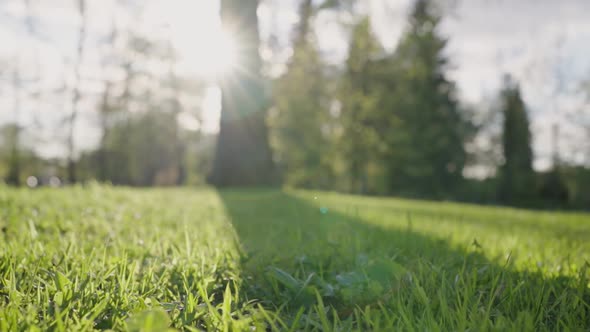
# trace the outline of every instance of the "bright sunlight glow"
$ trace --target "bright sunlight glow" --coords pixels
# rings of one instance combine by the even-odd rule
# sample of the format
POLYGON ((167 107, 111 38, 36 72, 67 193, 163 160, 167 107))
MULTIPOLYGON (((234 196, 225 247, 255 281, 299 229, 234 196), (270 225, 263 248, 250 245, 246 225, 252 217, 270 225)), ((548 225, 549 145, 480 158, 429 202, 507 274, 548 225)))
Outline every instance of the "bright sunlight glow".
POLYGON ((237 49, 235 41, 229 33, 221 29, 217 34, 208 47, 210 47, 210 51, 203 54, 201 59, 197 60, 202 62, 202 67, 201 69, 205 75, 222 76, 228 75, 236 69, 237 61, 237 49))
MULTIPOLYGON (((237 59, 236 45, 233 36, 223 30, 219 15, 219 5, 217 1, 203 0, 199 1, 191 0, 175 0, 171 6, 170 1, 154 1, 147 11, 149 21, 158 22, 168 27, 171 41, 179 53, 180 57, 178 65, 180 70, 208 79, 215 79, 229 74, 235 70, 237 59)), ((158 26, 156 22, 154 26, 158 26)))
POLYGON ((221 103, 221 93, 216 84, 217 80, 229 76, 237 70, 239 58, 237 39, 234 35, 223 30, 219 14, 219 2, 210 0, 162 0, 150 2, 150 6, 146 11, 148 21, 152 22, 152 27, 167 26, 168 34, 179 55, 177 69, 185 74, 192 75, 209 81, 211 87, 205 90, 203 100, 202 129, 207 132, 218 132, 221 103))

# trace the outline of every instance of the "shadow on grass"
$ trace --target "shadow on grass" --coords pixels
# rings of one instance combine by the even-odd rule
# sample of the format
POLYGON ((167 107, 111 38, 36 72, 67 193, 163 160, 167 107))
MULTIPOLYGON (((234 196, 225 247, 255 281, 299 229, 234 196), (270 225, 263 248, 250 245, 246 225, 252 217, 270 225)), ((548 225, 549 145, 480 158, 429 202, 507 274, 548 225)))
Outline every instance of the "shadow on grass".
MULTIPOLYGON (((542 236, 548 236, 553 237, 557 235, 580 242, 585 242, 590 236, 590 226, 588 223, 560 222, 552 222, 551 219, 556 218, 553 211, 549 211, 529 210, 510 207, 497 207, 470 205, 468 209, 464 209, 459 212, 455 206, 452 210, 448 208, 441 211, 440 203, 429 202, 420 204, 413 202, 403 207, 397 204, 390 205, 385 210, 392 214, 401 214, 406 215, 409 213, 414 217, 432 219, 452 219, 456 224, 479 225, 498 230, 503 229, 509 229, 513 231, 538 234, 542 236), (544 220, 538 220, 529 216, 532 213, 542 216, 544 220), (473 209, 478 206, 477 212, 473 209), (488 212, 482 214, 482 210, 488 212)), ((575 219, 582 220, 583 214, 579 212, 566 211, 561 213, 561 217, 567 216, 569 220, 575 219)))
POLYGON ((585 270, 580 273, 580 278, 548 277, 539 272, 516 272, 509 261, 489 261, 476 246, 453 247, 447 241, 433 238, 405 229, 388 228, 376 226, 347 214, 334 212, 318 205, 314 199, 276 190, 223 190, 219 195, 234 226, 244 254, 241 267, 243 282, 242 291, 251 300, 259 300, 262 306, 277 313, 285 327, 328 329, 347 328, 370 330, 423 328, 449 330, 527 329, 536 330, 588 329, 590 325, 590 294, 585 270), (324 323, 314 323, 314 313, 317 320, 324 323))

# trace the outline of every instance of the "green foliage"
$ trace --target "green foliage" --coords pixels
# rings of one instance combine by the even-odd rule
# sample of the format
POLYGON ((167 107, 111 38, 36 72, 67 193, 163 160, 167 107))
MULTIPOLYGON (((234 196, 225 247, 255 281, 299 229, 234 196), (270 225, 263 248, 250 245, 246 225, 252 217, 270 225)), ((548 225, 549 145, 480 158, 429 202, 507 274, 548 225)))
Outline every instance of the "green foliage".
POLYGON ((333 168, 332 161, 334 157, 332 153, 333 143, 333 120, 329 110, 330 100, 328 87, 329 83, 325 73, 325 66, 322 61, 311 31, 312 20, 311 1, 305 1, 301 9, 302 15, 294 45, 293 55, 288 64, 286 73, 277 80, 274 92, 274 107, 269 115, 269 123, 271 131, 271 140, 274 150, 275 159, 283 172, 285 184, 298 187, 311 188, 330 188, 333 184, 333 168))
POLYGON ((101 150, 95 151, 85 156, 80 162, 80 171, 86 171, 87 178, 93 178, 99 173, 97 161, 99 157, 105 158, 104 180, 117 184, 140 186, 165 185, 176 185, 184 182, 185 170, 185 145, 189 141, 181 140, 175 113, 152 110, 143 113, 135 114, 125 121, 121 121, 108 130, 107 135, 104 137, 101 150))
POLYGON ((0 179, 4 180, 7 184, 16 185, 24 184, 28 176, 34 176, 41 177, 45 175, 54 175, 59 174, 60 169, 59 162, 54 160, 46 160, 37 155, 31 148, 17 142, 15 142, 15 136, 19 130, 14 125, 8 125, 0 128, 0 179))
POLYGON ((22 153, 19 145, 21 128, 17 125, 4 125, 0 131, 1 136, 0 138, 0 142, 6 151, 2 151, 2 156, 7 168, 5 179, 6 183, 17 186, 21 185, 21 164, 22 162, 20 154, 22 153))
POLYGON ((181 131, 181 141, 184 148, 183 150, 184 154, 182 166, 184 177, 183 185, 202 185, 207 183, 207 175, 210 174, 215 151, 215 146, 216 136, 211 134, 207 135, 204 135, 198 132, 186 131, 181 131))
POLYGON ((364 17, 353 29, 346 67, 346 71, 342 79, 341 90, 342 111, 340 118, 343 129, 339 144, 342 150, 343 158, 347 164, 346 174, 350 179, 349 191, 363 193, 376 191, 373 185, 368 182, 375 175, 370 173, 370 166, 377 164, 381 157, 384 149, 379 131, 380 124, 384 116, 377 107, 381 97, 375 76, 375 59, 383 53, 381 46, 371 30, 371 23, 369 17, 364 17))
POLYGON ((409 20, 409 25, 399 44, 394 56, 381 62, 385 93, 391 89, 390 96, 382 99, 382 107, 389 115, 388 127, 384 128, 384 139, 389 148, 387 162, 392 192, 423 195, 434 197, 445 197, 459 183, 466 157, 463 145, 465 141, 468 127, 457 101, 454 83, 445 78, 448 62, 443 53, 447 41, 439 36, 438 28, 440 21, 440 16, 436 14, 430 1, 420 0, 416 4, 409 20))
POLYGON ((540 181, 539 196, 541 200, 543 200, 547 207, 560 208, 568 207, 570 190, 567 186, 563 172, 559 167, 555 167, 547 173, 542 173, 539 175, 540 181))
POLYGON ((518 203, 525 203, 535 198, 535 183, 534 174, 532 166, 533 160, 533 154, 531 144, 531 136, 528 117, 526 109, 521 97, 519 87, 507 79, 505 88, 502 93, 503 105, 502 111, 503 115, 502 145, 503 149, 504 162, 500 170, 500 183, 499 192, 500 198, 503 202, 515 204, 518 203))
POLYGON ((332 9, 342 9, 344 8, 349 9, 353 7, 356 1, 354 0, 325 0, 318 6, 317 10, 332 9))
POLYGON ((587 188, 587 184, 590 183, 590 168, 580 167, 567 167, 562 170, 565 182, 568 188, 569 205, 571 206, 588 210, 590 207, 590 192, 587 188))
POLYGON ((303 331, 482 330, 522 331, 585 330, 590 324, 589 246, 590 218, 587 214, 537 212, 456 204, 359 197, 308 191, 239 190, 218 192, 208 189, 129 189, 91 185, 66 188, 29 190, 0 187, 0 331, 77 331, 100 330, 161 331, 169 329, 189 331, 211 330, 230 331, 273 330, 303 331))

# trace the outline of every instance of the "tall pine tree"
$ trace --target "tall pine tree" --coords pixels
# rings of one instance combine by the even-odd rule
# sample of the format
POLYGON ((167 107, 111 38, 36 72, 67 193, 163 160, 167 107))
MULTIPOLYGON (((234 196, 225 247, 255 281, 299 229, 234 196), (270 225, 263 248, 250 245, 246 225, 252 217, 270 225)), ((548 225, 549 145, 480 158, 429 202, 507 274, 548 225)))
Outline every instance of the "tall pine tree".
POLYGON ((381 55, 383 50, 378 40, 372 32, 370 19, 368 16, 361 19, 354 27, 352 31, 346 67, 341 86, 342 113, 341 118, 343 129, 343 136, 341 142, 342 151, 347 167, 347 173, 350 179, 349 189, 353 192, 366 193, 374 190, 369 187, 370 173, 369 166, 378 159, 380 142, 377 129, 379 120, 379 116, 377 108, 377 102, 379 98, 375 85, 374 75, 376 58, 381 55))
POLYGON ((260 40, 257 14, 258 0, 221 0, 221 15, 224 26, 237 36, 240 59, 235 72, 225 77, 221 83, 222 91, 222 107, 219 133, 215 157, 210 182, 215 185, 222 186, 235 186, 268 185, 273 183, 274 179, 273 165, 265 119, 268 105, 261 72, 262 63, 259 51, 260 40))
POLYGON ((276 157, 283 172, 285 183, 296 187, 317 188, 329 188, 333 185, 331 181, 332 173, 332 164, 330 159, 331 139, 329 107, 329 100, 326 88, 327 80, 324 73, 325 69, 315 42, 313 32, 313 18, 318 8, 314 8, 312 0, 303 0, 300 4, 300 20, 295 33, 293 45, 293 54, 287 65, 287 71, 277 80, 274 93, 275 99, 275 106, 269 118, 273 145, 276 157))
POLYGON ((384 99, 383 112, 389 113, 391 126, 383 135, 390 147, 388 162, 392 192, 416 195, 438 197, 448 196, 461 179, 466 157, 464 143, 467 126, 457 101, 455 84, 446 77, 448 61, 444 55, 444 51, 447 41, 439 35, 438 29, 441 19, 429 0, 418 0, 409 18, 409 25, 392 59, 385 60, 382 65, 394 66, 394 69, 384 70, 390 76, 386 78, 390 90, 384 99))
POLYGON ((501 200, 505 203, 514 204, 525 203, 531 199, 535 193, 534 173, 532 164, 533 162, 533 152, 531 146, 531 133, 529 127, 529 121, 525 105, 521 97, 519 86, 507 77, 505 80, 505 87, 501 94, 502 102, 503 123, 502 142, 504 162, 501 167, 500 174, 499 195, 501 200))

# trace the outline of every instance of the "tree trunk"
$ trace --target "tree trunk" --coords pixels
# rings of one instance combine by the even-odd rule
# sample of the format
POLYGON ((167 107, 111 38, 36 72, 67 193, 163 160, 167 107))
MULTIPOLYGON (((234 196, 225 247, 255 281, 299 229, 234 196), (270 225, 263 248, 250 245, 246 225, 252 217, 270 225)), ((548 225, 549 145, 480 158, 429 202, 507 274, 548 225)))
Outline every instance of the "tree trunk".
MULTIPOLYGON (((112 91, 114 83, 108 76, 105 80, 105 87, 103 92, 100 110, 100 120, 102 132, 98 154, 98 179, 104 182, 111 179, 109 178, 108 165, 108 160, 107 141, 109 133, 109 119, 113 110, 112 95, 112 91)), ((115 55, 115 46, 118 36, 117 24, 115 19, 113 19, 111 31, 108 39, 108 43, 110 47, 109 51, 104 56, 107 58, 115 55)), ((113 13, 113 17, 116 17, 116 13, 113 13)))
POLYGON ((67 173, 68 183, 74 183, 77 181, 76 170, 76 164, 74 156, 75 152, 75 148, 74 133, 75 125, 79 111, 79 104, 81 97, 81 86, 80 88, 82 58, 84 51, 84 44, 86 33, 86 0, 78 0, 78 7, 80 18, 81 18, 77 49, 77 59, 74 71, 75 73, 75 84, 72 99, 72 110, 69 119, 69 129, 67 145, 68 151, 67 173))
POLYGON ((13 107, 14 117, 14 124, 9 133, 9 138, 11 141, 11 148, 8 174, 6 180, 9 185, 20 186, 21 167, 20 158, 20 125, 19 120, 21 100, 20 101, 21 83, 19 69, 15 67, 13 74, 13 82, 14 103, 13 107))
POLYGON ((245 186, 268 185, 272 184, 274 179, 272 158, 268 141, 268 133, 265 121, 267 104, 261 72, 262 62, 258 50, 260 42, 258 27, 257 11, 258 1, 230 0, 222 0, 221 5, 221 14, 224 27, 228 32, 233 34, 238 44, 240 60, 235 71, 222 78, 220 84, 222 91, 222 107, 219 133, 215 157, 210 182, 218 186, 245 186))

